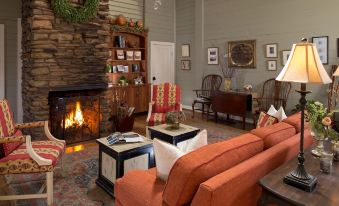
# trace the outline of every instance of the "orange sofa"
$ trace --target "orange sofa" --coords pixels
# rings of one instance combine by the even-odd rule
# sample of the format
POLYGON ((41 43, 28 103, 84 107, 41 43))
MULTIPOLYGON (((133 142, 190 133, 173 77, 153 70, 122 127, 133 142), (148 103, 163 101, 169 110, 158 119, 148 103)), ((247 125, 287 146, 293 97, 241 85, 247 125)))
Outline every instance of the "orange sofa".
MULTIPOLYGON (((183 205, 202 206, 247 206, 256 205, 261 193, 261 188, 258 182, 263 177, 271 171, 298 154, 300 134, 300 113, 289 117, 282 122, 263 128, 255 129, 250 132, 228 140, 205 146, 197 150, 183 156, 177 160, 170 172, 167 182, 157 179, 155 167, 147 171, 137 170, 128 172, 124 177, 117 180, 115 186, 115 205, 120 206, 179 206, 183 205)), ((308 148, 313 142, 309 130, 305 131, 305 148, 308 148)))

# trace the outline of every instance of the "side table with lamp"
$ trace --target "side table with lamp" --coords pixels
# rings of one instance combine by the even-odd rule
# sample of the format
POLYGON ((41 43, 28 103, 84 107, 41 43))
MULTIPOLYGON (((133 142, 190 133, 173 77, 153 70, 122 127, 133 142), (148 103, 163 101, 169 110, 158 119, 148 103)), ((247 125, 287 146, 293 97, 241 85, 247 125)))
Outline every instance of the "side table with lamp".
MULTIPOLYGON (((264 192, 263 194, 269 193, 281 199, 286 200, 294 205, 304 205, 294 199, 301 197, 307 196, 308 197, 317 194, 317 192, 313 193, 306 193, 302 191, 311 192, 314 190, 317 184, 317 177, 311 175, 307 172, 304 164, 305 160, 304 149, 304 127, 305 115, 304 113, 306 102, 307 104, 306 95, 312 92, 306 90, 306 84, 312 83, 317 84, 326 84, 331 83, 331 80, 323 66, 315 45, 311 43, 308 43, 306 39, 303 39, 301 43, 294 44, 291 51, 291 54, 286 64, 281 72, 276 79, 279 81, 301 83, 301 89, 296 91, 301 95, 300 101, 301 117, 300 147, 299 151, 297 168, 288 173, 293 165, 293 160, 277 169, 263 178, 260 183, 263 188, 264 192), (272 178, 278 181, 266 181, 272 179, 272 178), (293 187, 298 188, 302 190, 296 190, 293 187), (303 193, 303 195, 297 194, 296 193, 303 193), (285 194, 284 191, 290 191, 285 194), (296 191, 293 195, 292 191, 296 191), (283 178, 283 183, 280 179, 283 178), (280 188, 286 188, 283 190, 280 188), (286 175, 285 177, 281 176, 286 175)), ((323 183, 320 183, 319 189, 322 190, 323 183)), ((308 150, 306 157, 311 157, 308 150)), ((263 195, 262 199, 266 200, 265 195, 263 195)), ((314 168, 310 171, 314 172, 314 168)))

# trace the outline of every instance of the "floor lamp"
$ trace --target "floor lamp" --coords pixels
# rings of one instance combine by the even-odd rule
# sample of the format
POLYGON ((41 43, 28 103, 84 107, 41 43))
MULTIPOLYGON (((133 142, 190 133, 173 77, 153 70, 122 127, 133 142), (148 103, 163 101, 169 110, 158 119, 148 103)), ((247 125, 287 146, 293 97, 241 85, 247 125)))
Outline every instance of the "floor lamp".
POLYGON ((308 192, 312 192, 315 187, 317 182, 317 178, 309 174, 308 174, 304 166, 305 157, 304 156, 304 123, 305 117, 304 112, 307 101, 306 99, 306 95, 311 92, 306 90, 306 84, 312 83, 317 84, 328 84, 332 81, 324 68, 315 45, 311 43, 308 43, 306 39, 302 39, 302 43, 293 44, 292 50, 287 62, 283 69, 275 80, 289 82, 301 83, 301 89, 296 91, 301 95, 300 101, 301 117, 300 148, 298 158, 298 165, 296 169, 291 172, 283 179, 285 183, 299 188, 308 192))

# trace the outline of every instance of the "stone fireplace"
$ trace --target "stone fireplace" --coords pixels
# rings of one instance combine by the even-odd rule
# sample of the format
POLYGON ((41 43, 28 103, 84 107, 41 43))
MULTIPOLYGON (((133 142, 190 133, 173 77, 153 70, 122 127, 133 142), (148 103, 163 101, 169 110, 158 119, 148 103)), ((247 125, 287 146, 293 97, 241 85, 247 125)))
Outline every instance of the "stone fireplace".
POLYGON ((82 86, 82 87, 77 86, 71 87, 61 87, 49 92, 49 97, 48 99, 50 111, 50 125, 52 134, 59 139, 66 140, 66 144, 70 144, 100 138, 101 105, 100 102, 100 92, 106 89, 106 85, 87 85, 86 87, 82 86))
MULTIPOLYGON (((109 54, 108 48, 111 41, 110 36, 110 27, 108 17, 108 13, 109 9, 108 0, 101 0, 99 9, 95 18, 87 23, 69 23, 62 19, 56 17, 50 5, 50 0, 24 0, 22 3, 22 25, 23 33, 22 46, 23 50, 22 57, 23 62, 22 83, 22 87, 24 118, 25 122, 45 120, 51 119, 50 112, 53 108, 50 108, 49 101, 49 96, 54 96, 62 87, 64 91, 71 90, 74 85, 81 87, 86 87, 87 90, 96 89, 93 85, 107 85, 108 80, 105 74, 105 70, 106 60, 109 54)), ((94 103, 98 106, 99 112, 100 122, 98 126, 99 134, 103 136, 112 132, 112 122, 109 121, 110 109, 109 105, 108 90, 102 89, 96 93, 94 103)), ((66 105, 65 110, 72 110, 77 104, 77 96, 68 96, 69 105, 66 105)), ((33 137, 39 139, 43 137, 43 131, 39 129, 30 131, 33 137)), ((80 98, 81 108, 86 106, 85 100, 80 98)), ((81 0, 71 0, 75 4, 84 3, 81 0)), ((81 113, 88 113, 91 111, 86 110, 81 113)))

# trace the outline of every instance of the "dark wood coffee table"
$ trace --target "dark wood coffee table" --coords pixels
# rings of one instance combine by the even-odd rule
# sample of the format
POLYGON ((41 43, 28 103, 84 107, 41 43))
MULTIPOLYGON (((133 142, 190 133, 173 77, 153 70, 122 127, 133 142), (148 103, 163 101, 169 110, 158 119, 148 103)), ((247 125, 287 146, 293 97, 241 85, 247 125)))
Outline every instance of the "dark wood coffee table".
POLYGON ((325 174, 320 171, 320 166, 319 160, 311 155, 311 150, 307 150, 305 153, 306 160, 305 167, 310 174, 315 176, 318 180, 317 186, 313 192, 309 193, 283 183, 283 177, 291 171, 296 168, 297 164, 297 159, 295 158, 281 166, 275 170, 270 173, 260 180, 260 184, 263 188, 262 196, 259 202, 259 205, 266 205, 269 203, 274 203, 278 205, 318 206, 339 206, 339 162, 334 162, 332 172, 331 174, 325 174))

